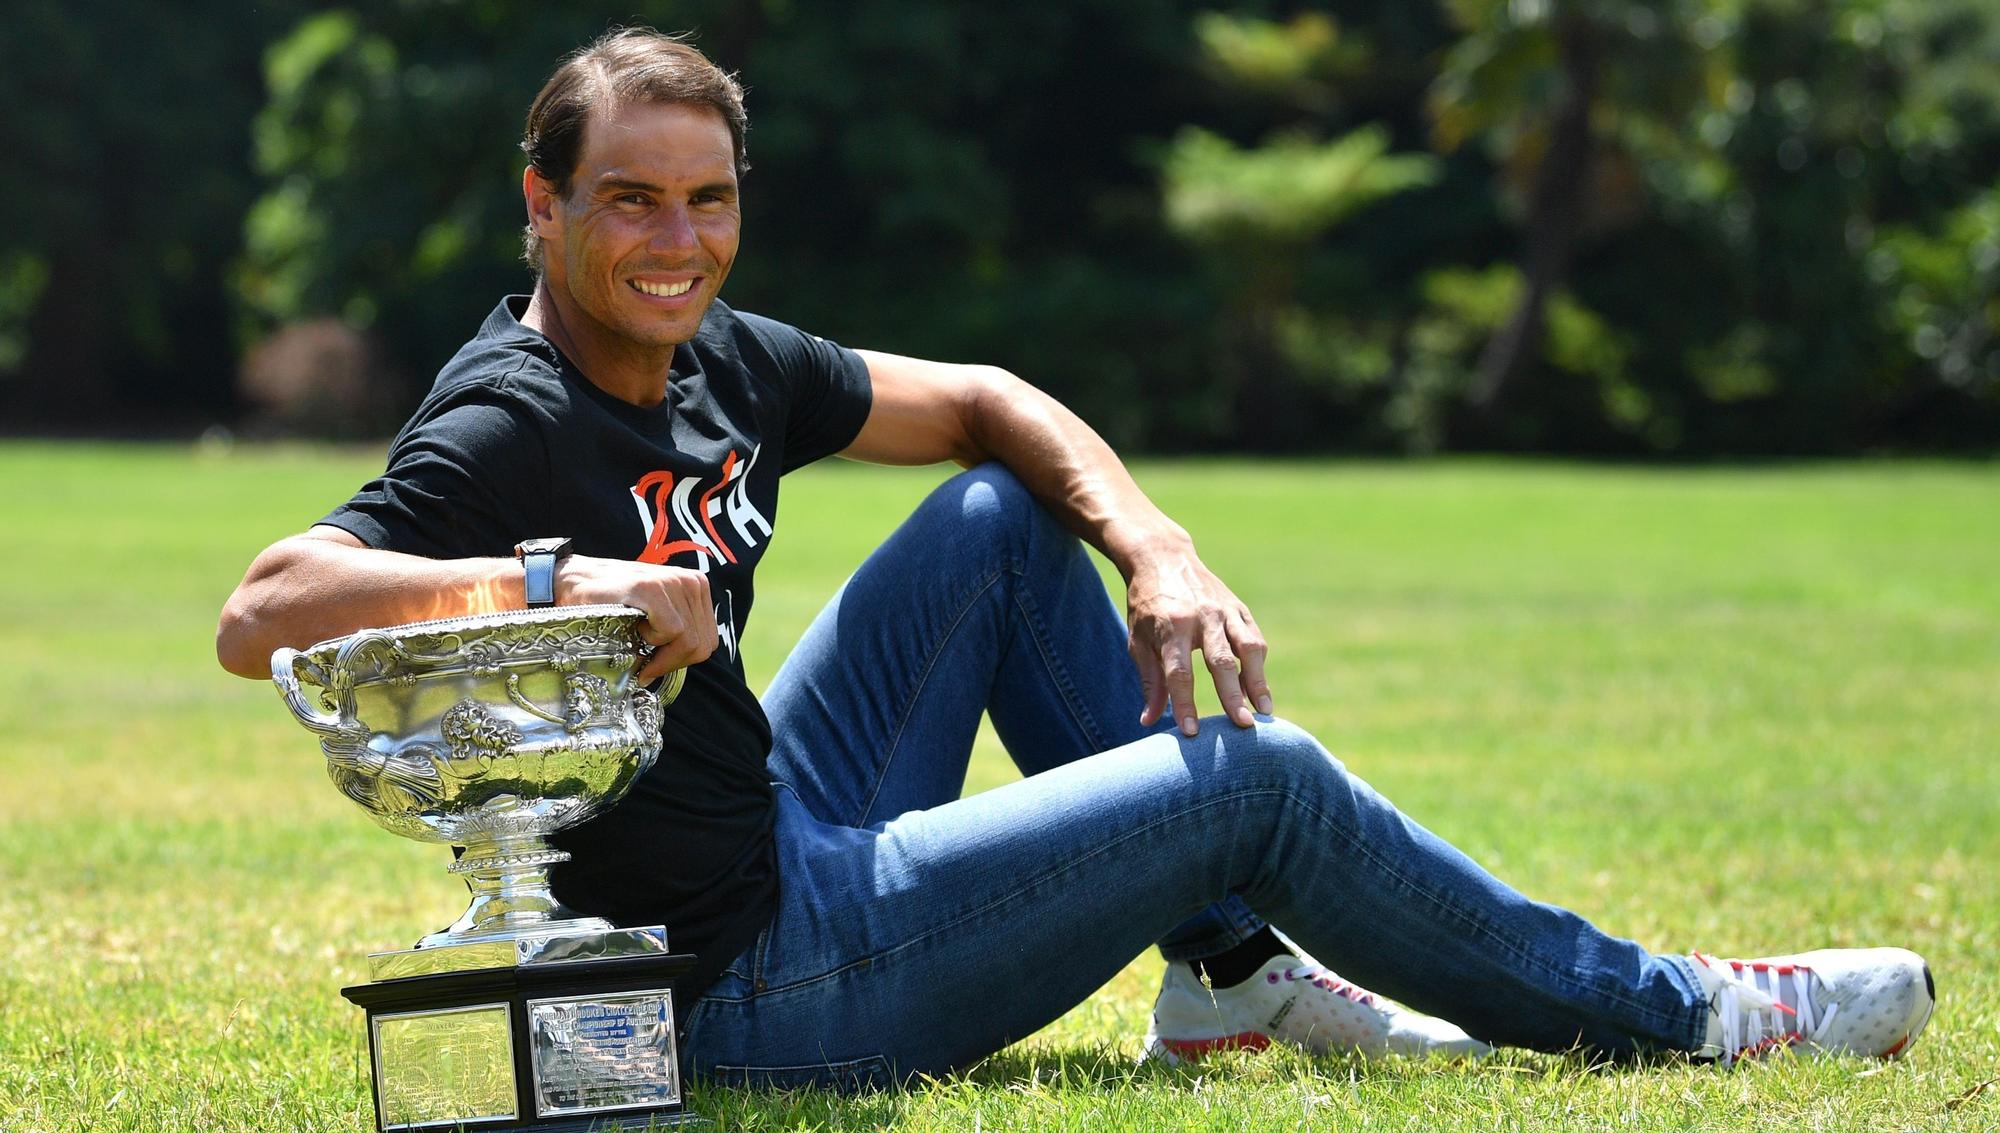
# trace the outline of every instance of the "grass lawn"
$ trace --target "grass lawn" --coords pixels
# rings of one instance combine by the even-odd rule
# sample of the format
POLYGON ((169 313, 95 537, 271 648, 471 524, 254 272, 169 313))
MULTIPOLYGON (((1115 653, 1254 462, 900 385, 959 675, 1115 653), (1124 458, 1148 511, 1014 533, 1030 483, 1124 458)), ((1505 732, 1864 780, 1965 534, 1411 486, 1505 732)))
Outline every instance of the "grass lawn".
MULTIPOLYGON (((1515 884, 1657 948, 1747 955, 1828 945, 1900 943, 1928 954, 1943 1002, 1923 1042, 1892 1065, 1781 1058, 1728 1073, 1683 1064, 1601 1071, 1565 1058, 1509 1053, 1472 1067, 1241 1055, 1178 1071, 1133 1067, 1159 964, 1150 954, 1045 1032, 955 1079, 864 1097, 696 1090, 692 1104, 724 1129, 1625 1129, 2000 1129, 2000 492, 2000 465, 1888 464, 1673 470, 1453 461, 1414 465, 1157 463, 1137 471, 1267 626, 1280 711, 1309 727, 1399 804, 1515 884)), ((406 946, 463 907, 442 852, 383 834, 327 784, 316 746, 265 685, 229 678, 212 661, 214 614, 256 549, 320 515, 378 467, 376 451, 0 445, 0 1004, 0 1131, 353 1131, 370 1127, 362 1017, 337 991, 364 978, 368 952, 406 946)), ((792 477, 746 648, 759 686, 831 587, 942 473, 828 466, 792 477)), ((1012 777, 989 737, 975 762, 975 790, 1012 777)))

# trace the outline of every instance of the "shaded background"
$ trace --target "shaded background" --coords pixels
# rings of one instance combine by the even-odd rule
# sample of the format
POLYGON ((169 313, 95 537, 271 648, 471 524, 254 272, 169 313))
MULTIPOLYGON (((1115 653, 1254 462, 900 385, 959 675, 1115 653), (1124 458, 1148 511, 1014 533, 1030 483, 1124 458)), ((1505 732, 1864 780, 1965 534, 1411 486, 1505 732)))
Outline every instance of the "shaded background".
POLYGON ((727 298, 853 345, 1006 365, 1064 399, 1121 446, 1156 451, 1534 450, 1641 457, 1995 449, 2000 441, 2000 17, 1992 0, 1436 0, 1306 5, 1097 0, 1014 6, 881 0, 722 0, 558 6, 514 0, 400 0, 348 5, 15 1, 0 39, 0 152, 10 158, 13 220, 0 234, 0 432, 177 435, 220 424, 252 433, 383 436, 502 293, 530 286, 518 257, 520 120, 555 59, 617 22, 682 30, 750 87, 745 243, 727 298))

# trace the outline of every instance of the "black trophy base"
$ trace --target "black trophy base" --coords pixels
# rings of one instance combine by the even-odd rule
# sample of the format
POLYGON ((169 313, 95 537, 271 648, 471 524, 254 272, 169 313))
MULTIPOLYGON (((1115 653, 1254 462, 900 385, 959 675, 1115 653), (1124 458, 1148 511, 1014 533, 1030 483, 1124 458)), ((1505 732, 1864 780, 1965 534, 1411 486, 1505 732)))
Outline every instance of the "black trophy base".
POLYGON ((381 1133, 458 1129, 504 1133, 596 1133, 621 1128, 631 1132, 687 1121, 677 1061, 671 983, 695 964, 692 954, 665 954, 536 964, 408 976, 343 988, 343 996, 366 1010, 377 1128, 381 1133))

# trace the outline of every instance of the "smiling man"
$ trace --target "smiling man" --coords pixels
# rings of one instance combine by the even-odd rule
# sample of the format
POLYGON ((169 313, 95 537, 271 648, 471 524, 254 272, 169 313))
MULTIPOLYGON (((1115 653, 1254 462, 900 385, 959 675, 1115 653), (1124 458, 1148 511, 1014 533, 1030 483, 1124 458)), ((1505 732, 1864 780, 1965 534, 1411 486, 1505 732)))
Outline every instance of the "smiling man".
MULTIPOLYGON (((700 103, 597 100, 581 134, 545 129, 534 137, 523 187, 530 217, 530 252, 542 277, 521 323, 544 334, 602 389, 637 405, 658 404, 676 347, 694 337, 734 263, 740 236, 737 151, 740 128, 700 103)), ((565 86, 544 95, 545 120, 586 92, 565 86)), ((571 80, 579 89, 587 76, 571 80)))
POLYGON ((1901 1052, 1928 1021, 1934 994, 1922 959, 1900 949, 1828 951, 1750 963, 1654 953, 1515 892, 1389 805, 1302 731, 1275 718, 1258 624, 1088 426, 1008 372, 850 350, 717 300, 738 251, 746 121, 736 83, 683 42, 625 30, 566 59, 533 104, 523 144, 532 296, 506 298, 451 361, 391 449, 387 470, 309 530, 261 553, 223 612, 217 651, 230 671, 261 678, 271 651, 381 625, 484 607, 609 602, 644 610, 648 681, 686 667, 685 689, 662 718, 662 758, 616 809, 554 840, 573 855, 553 876, 565 904, 625 924, 663 923, 702 964, 679 988, 687 1069, 727 1081, 855 1086, 954 1070, 1044 1026, 1157 942, 1168 962, 1145 1049, 1163 1057, 1289 1041, 1313 1051, 1477 1055, 1489 1040, 1549 1050, 1678 1050, 1723 1060, 1780 1046, 1881 1057, 1901 1052), (748 688, 740 655, 758 561, 777 528, 780 475, 831 454, 880 463, 958 462, 969 470, 944 484, 846 583, 799 642, 761 702, 748 688), (959 799, 982 713, 1026 776, 1020 783, 959 799), (1466 1028, 1398 1009, 1288 949, 1264 918, 1355 977, 1466 1028), (1125 616, 1109 600, 1078 537, 1100 549, 1127 579, 1125 616), (1203 721, 1195 709, 1197 655, 1223 712, 1203 721))

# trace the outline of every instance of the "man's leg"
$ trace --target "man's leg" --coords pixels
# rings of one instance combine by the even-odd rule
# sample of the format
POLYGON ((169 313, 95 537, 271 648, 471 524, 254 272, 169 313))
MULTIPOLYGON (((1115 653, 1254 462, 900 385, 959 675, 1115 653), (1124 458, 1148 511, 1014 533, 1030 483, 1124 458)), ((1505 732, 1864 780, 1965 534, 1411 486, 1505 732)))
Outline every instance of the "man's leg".
MULTIPOLYGON (((1172 727, 1171 719, 1147 729, 1137 723, 1144 696, 1126 651, 1124 624, 1080 541, 1059 526, 1008 471, 988 464, 942 484, 842 588, 803 637, 764 699, 774 727, 773 777, 790 786, 805 809, 827 823, 861 827, 958 798, 981 712, 987 710, 1016 765, 1028 776, 1172 727)), ((1145 1039, 1148 1056, 1191 1054, 1222 1043, 1264 1043, 1274 1036, 1315 1048, 1462 1056, 1486 1050, 1451 1024, 1406 1012, 1295 956, 1238 896, 1229 895, 1164 933, 1157 943, 1169 963, 1145 1039), (1275 971, 1306 990, 1282 1030, 1245 1030, 1269 1020, 1268 990, 1252 980, 1275 971)))
POLYGON ((1273 720, 1246 731, 1213 717, 1193 740, 1165 733, 975 796, 860 829, 821 822, 784 791, 777 837, 786 882, 779 912, 746 978, 705 998, 688 1030, 694 1067, 728 1081, 819 1082, 817 1067, 936 1073, 961 1066, 1034 1031, 1092 992, 1151 942, 1201 908, 1233 894, 1270 915, 1308 949, 1396 998, 1458 1020, 1479 1037, 1547 1050, 1693 1049, 1701 1043, 1707 1014, 1691 964, 1605 935, 1571 913, 1527 900, 1401 814, 1295 727, 1273 720))
MULTIPOLYGON (((1003 467, 989 464, 954 477, 941 486, 870 556, 810 626, 763 698, 775 734, 770 770, 816 818, 841 826, 866 827, 958 799, 982 712, 990 712, 1000 739, 1023 774, 1030 776, 1170 727, 1143 728, 1138 721, 1144 698, 1126 650, 1126 628, 1081 542, 1055 522, 1003 467)), ((1228 898, 1164 933, 1159 945, 1169 960, 1213 956, 1238 944, 1265 926, 1240 899, 1228 898)))
MULTIPOLYGON (((1685 1046, 1687 1030, 1699 1032, 1716 977, 1605 936, 1570 914, 1525 900, 1389 807, 1296 729, 1274 723, 1246 732, 1217 718, 1192 742, 1168 733, 974 798, 881 822, 891 804, 920 805, 957 794, 980 701, 932 694, 995 689, 1005 662, 991 662, 990 681, 943 663, 976 603, 961 602, 919 667, 883 683, 884 666, 851 680, 862 696, 897 687, 902 702, 875 706, 901 737, 942 718, 964 741, 951 746, 945 773, 840 726, 841 649, 821 650, 822 662, 787 667, 793 685, 779 699, 821 713, 825 755, 851 762, 852 777, 813 775, 811 746, 799 743, 777 762, 804 786, 781 794, 779 844, 787 886, 773 929, 699 1009, 689 1031, 695 1064, 726 1077, 854 1083, 893 1063, 906 1071, 956 1066, 1044 1024, 1095 988, 1187 912, 1247 898, 1287 924, 1301 943, 1413 1003, 1457 1016, 1492 1037, 1543 1048, 1685 1046), (760 1076, 742 1070, 787 1063, 805 1069, 760 1076), (1249 864, 1249 881, 1220 881, 1249 864), (926 703, 957 706, 933 716, 926 703)), ((842 595, 813 632, 849 631, 846 643, 889 654, 924 635, 901 627, 869 639, 870 612, 842 595)), ((955 480, 928 503, 975 517, 1019 486, 986 470, 955 480)), ((977 543, 961 525, 913 522, 901 554, 977 543)), ((1129 675, 1116 616, 1102 600, 1119 662, 1102 670, 1129 675)), ((1907 989, 1911 973, 1905 959, 1869 967, 1890 973, 1907 989)))

